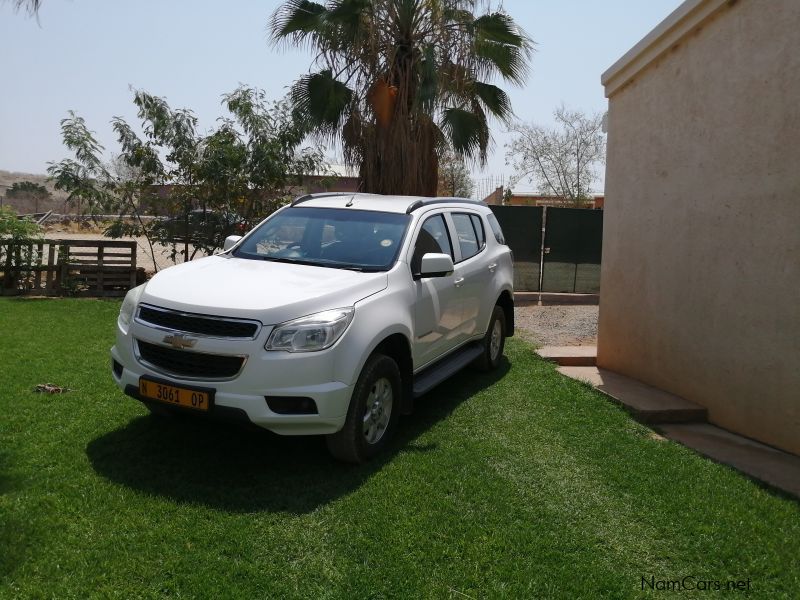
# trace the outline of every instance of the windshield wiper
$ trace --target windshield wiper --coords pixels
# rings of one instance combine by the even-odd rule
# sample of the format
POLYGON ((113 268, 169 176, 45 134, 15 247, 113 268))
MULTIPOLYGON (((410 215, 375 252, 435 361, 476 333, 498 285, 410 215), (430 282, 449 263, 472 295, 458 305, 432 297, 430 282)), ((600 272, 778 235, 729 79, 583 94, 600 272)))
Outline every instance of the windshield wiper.
POLYGON ((322 259, 320 260, 311 260, 287 257, 278 257, 266 255, 248 255, 257 258, 266 261, 313 266, 328 268, 333 268, 368 273, 379 272, 385 269, 380 267, 360 265, 353 263, 339 263, 322 259))
POLYGON ((301 259, 285 257, 263 256, 257 257, 261 260, 267 261, 284 263, 305 265, 312 266, 326 266, 328 265, 323 265, 317 262, 301 259))
POLYGON ((338 264, 333 263, 326 265, 332 267, 342 269, 368 273, 379 272, 383 270, 382 268, 371 266, 366 266, 354 264, 338 264))

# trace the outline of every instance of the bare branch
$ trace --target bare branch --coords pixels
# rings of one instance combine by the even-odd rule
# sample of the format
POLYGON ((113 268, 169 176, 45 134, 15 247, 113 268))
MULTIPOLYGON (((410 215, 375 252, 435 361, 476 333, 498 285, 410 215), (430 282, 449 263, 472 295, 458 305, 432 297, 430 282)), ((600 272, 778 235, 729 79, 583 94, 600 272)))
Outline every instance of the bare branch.
POLYGON ((555 110, 554 115, 557 127, 549 129, 533 124, 518 123, 510 129, 515 135, 511 143, 507 145, 506 162, 514 167, 516 180, 527 179, 537 184, 542 192, 570 200, 577 206, 589 196, 592 184, 598 180, 597 167, 603 164, 605 159, 605 138, 602 132, 602 114, 587 115, 577 110, 569 110, 563 105, 555 110))

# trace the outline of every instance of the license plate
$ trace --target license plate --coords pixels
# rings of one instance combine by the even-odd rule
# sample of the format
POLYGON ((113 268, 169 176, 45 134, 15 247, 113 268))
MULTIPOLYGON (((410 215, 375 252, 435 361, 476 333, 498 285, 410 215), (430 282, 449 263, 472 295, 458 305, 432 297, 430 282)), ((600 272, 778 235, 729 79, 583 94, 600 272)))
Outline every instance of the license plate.
POLYGON ((208 411, 210 403, 210 392, 193 389, 184 388, 150 380, 142 377, 139 381, 139 391, 140 395, 146 398, 167 404, 180 406, 200 411, 208 411))

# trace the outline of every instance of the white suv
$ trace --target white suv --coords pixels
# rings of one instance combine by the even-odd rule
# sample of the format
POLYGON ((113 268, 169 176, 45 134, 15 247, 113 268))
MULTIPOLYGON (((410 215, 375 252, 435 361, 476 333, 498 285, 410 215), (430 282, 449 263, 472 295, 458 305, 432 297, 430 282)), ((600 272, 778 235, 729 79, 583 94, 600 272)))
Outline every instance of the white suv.
POLYGON ((512 256, 495 217, 484 203, 454 198, 420 198, 358 194, 321 194, 304 196, 271 215, 244 237, 230 236, 221 254, 168 268, 127 294, 119 314, 116 344, 111 350, 113 378, 125 393, 145 403, 155 414, 190 412, 247 421, 280 434, 325 434, 334 457, 360 463, 378 452, 390 436, 400 414, 409 414, 415 399, 470 363, 489 370, 500 363, 505 337, 513 335, 514 312, 512 256))

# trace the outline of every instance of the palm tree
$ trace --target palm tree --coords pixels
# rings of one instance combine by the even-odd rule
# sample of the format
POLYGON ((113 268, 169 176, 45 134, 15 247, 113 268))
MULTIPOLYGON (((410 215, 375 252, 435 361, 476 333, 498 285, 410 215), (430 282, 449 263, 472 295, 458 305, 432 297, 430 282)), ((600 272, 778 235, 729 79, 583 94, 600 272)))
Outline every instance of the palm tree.
POLYGON ((513 115, 507 93, 490 82, 497 77, 520 86, 526 78, 532 42, 508 15, 479 0, 330 0, 324 4, 303 0, 288 0, 272 15, 271 30, 273 43, 286 42, 298 46, 310 46, 316 53, 311 72, 294 83, 291 94, 295 117, 322 140, 342 143, 345 162, 359 169, 361 189, 367 192, 416 195, 436 195, 438 159, 449 147, 461 157, 484 165, 491 140, 488 123, 490 116, 507 123, 513 115), (476 17, 477 5, 487 5, 487 12, 476 17))

